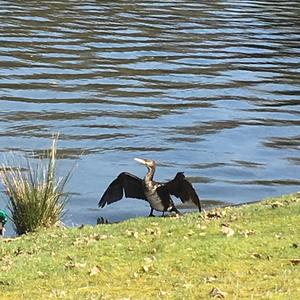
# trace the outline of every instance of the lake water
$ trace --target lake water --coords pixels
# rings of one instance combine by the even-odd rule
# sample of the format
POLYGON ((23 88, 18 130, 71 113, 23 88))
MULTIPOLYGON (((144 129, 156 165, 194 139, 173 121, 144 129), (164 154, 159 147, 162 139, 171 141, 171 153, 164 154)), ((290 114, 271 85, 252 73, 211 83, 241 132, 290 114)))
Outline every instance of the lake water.
MULTIPOLYGON (((101 194, 118 173, 127 171, 143 177, 147 169, 134 162, 133 157, 151 158, 158 162, 156 179, 164 181, 172 178, 177 171, 184 171, 207 206, 210 200, 236 204, 258 200, 264 197, 298 191, 300 180, 300 1, 75 1, 6 1, 0 1, 0 158, 2 163, 8 153, 13 151, 30 156, 49 147, 54 133, 59 132, 60 168, 62 174, 76 163, 76 169, 67 189, 73 194, 68 206, 67 224, 95 223, 98 216, 114 221, 149 214, 147 202, 125 199, 101 210, 96 207, 101 194)), ((0 208, 5 206, 3 196, 0 201, 0 208)))

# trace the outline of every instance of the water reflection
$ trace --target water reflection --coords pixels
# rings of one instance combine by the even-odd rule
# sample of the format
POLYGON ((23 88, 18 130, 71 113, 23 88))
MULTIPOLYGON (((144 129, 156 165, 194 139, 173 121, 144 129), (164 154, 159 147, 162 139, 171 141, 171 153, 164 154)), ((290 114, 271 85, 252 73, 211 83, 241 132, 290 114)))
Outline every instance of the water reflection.
MULTIPOLYGON (((203 199, 239 203, 264 197, 298 190, 299 178, 300 53, 299 49, 300 27, 298 12, 300 8, 299 1, 247 1, 237 2, 217 1, 201 3, 194 1, 135 2, 69 1, 54 1, 32 2, 0 0, 0 142, 2 155, 12 150, 20 151, 31 157, 34 150, 39 156, 50 143, 53 133, 60 132, 60 155, 63 169, 68 167, 75 158, 79 165, 70 184, 70 190, 77 195, 72 198, 68 223, 95 222, 100 212, 95 208, 101 193, 116 174, 124 170, 143 176, 145 170, 134 164, 132 158, 138 156, 156 159, 162 165, 157 174, 159 180, 167 180, 181 169, 192 180, 203 199)), ((143 214, 147 209, 143 203, 129 200, 102 211, 103 217, 120 219, 143 214)))

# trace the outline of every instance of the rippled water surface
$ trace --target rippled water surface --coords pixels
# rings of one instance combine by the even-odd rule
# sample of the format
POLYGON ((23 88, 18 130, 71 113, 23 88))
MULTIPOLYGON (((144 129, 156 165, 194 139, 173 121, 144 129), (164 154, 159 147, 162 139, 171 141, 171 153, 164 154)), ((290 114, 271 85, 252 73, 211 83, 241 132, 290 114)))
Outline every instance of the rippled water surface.
POLYGON ((158 161, 157 180, 166 180, 173 177, 177 171, 184 171, 204 200, 239 203, 299 190, 300 174, 300 1, 71 1, 16 1, 0 1, 0 161, 12 150, 31 155, 49 147, 53 133, 60 132, 60 164, 62 173, 76 163, 77 167, 68 187, 73 194, 69 204, 68 224, 94 223, 98 216, 116 220, 148 214, 150 208, 141 200, 124 200, 101 210, 97 210, 97 203, 102 192, 118 173, 125 170, 142 177, 146 170, 134 162, 133 157, 151 158, 158 161))

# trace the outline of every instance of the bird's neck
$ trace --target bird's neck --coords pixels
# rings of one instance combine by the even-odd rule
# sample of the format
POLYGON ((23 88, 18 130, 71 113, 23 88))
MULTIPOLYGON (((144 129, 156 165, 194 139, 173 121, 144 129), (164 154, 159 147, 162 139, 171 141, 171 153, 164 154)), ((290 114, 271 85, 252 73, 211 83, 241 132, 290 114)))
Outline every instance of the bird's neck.
POLYGON ((148 171, 147 174, 146 174, 144 179, 146 183, 151 182, 153 181, 153 177, 155 172, 155 168, 153 166, 152 168, 148 167, 148 171))

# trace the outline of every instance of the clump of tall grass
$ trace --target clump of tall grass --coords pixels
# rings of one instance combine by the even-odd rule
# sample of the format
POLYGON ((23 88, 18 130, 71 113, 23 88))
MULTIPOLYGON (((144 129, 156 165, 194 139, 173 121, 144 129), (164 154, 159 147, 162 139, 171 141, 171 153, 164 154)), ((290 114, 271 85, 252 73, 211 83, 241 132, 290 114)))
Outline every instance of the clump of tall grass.
MULTIPOLYGON (((22 167, 13 167, 7 162, 3 164, 0 172, 1 178, 5 188, 5 191, 8 197, 8 208, 11 214, 11 218, 14 224, 15 230, 18 235, 33 231, 41 227, 50 227, 59 224, 66 211, 65 209, 69 194, 64 192, 65 186, 71 176, 72 170, 69 171, 64 177, 57 178, 57 137, 53 139, 52 147, 47 152, 46 158, 49 160, 46 164, 44 159, 33 160, 25 159, 25 164, 26 168, 22 167)), ((12 158, 16 159, 15 154, 12 158)))

